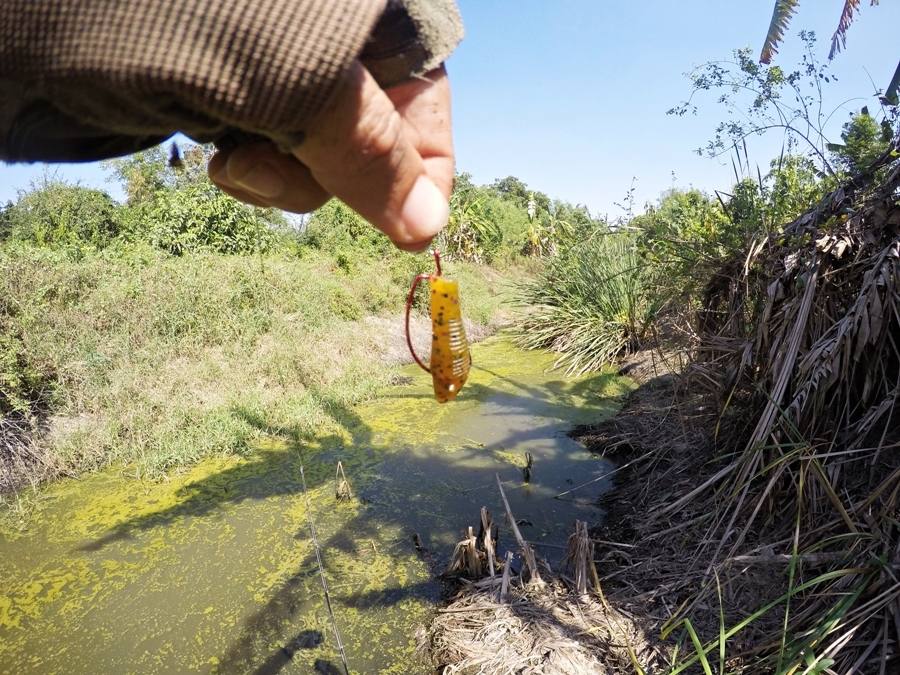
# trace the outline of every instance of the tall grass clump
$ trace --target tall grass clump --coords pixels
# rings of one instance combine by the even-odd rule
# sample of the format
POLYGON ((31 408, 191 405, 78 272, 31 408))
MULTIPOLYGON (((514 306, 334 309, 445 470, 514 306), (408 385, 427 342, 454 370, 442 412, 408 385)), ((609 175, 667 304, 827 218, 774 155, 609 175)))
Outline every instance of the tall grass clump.
POLYGON ((650 270, 640 256, 635 239, 628 234, 614 234, 597 234, 564 250, 549 260, 544 270, 536 278, 523 282, 518 288, 518 301, 528 309, 517 330, 518 343, 529 349, 548 348, 560 353, 556 365, 565 369, 568 374, 579 374, 598 368, 624 353, 640 348, 660 307, 653 288, 650 270))

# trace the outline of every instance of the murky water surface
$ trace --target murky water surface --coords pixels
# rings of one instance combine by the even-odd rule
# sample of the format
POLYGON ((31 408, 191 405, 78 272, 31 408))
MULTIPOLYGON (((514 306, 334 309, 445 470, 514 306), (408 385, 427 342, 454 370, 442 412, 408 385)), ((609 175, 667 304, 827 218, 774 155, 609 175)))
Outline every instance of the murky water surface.
MULTIPOLYGON (((414 383, 394 388, 369 405, 335 412, 342 422, 311 441, 296 442, 287 430, 250 457, 209 460, 162 483, 137 482, 118 471, 58 483, 43 492, 23 528, 0 530, 0 673, 165 673, 198 672, 308 673, 340 667, 310 540, 299 469, 302 460, 336 613, 353 672, 415 673, 429 670, 415 652, 415 631, 427 622, 441 591, 431 572, 445 564, 465 525, 477 526, 480 506, 485 505, 501 520, 500 547, 511 541, 493 475, 499 473, 526 538, 560 546, 576 518, 599 519, 595 500, 608 486, 605 479, 577 492, 577 501, 554 500, 554 495, 610 469, 566 436, 567 428, 612 413, 628 384, 617 376, 600 374, 574 380, 550 371, 551 355, 519 351, 500 338, 475 346, 473 375, 457 401, 439 406, 431 396, 429 377, 412 367, 406 371, 414 383), (336 461, 342 460, 357 499, 339 505, 333 496, 336 461), (524 485, 520 466, 526 451, 535 456, 532 483, 524 485), (431 554, 423 560, 413 544, 415 532, 431 554)), ((562 552, 550 547, 541 550, 552 563, 562 552)))

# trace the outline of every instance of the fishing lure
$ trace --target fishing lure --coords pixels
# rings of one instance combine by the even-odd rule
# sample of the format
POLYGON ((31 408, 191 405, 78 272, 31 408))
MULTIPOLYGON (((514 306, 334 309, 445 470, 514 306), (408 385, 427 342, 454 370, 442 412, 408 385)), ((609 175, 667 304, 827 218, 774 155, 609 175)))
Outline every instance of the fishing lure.
POLYGON ((436 274, 420 274, 414 278, 406 303, 406 339, 411 354, 416 363, 424 370, 432 375, 435 397, 441 403, 455 399, 467 379, 471 365, 471 358, 462 320, 457 282, 442 277, 439 251, 434 251, 436 274), (410 335, 410 314, 418 284, 426 279, 430 285, 430 311, 432 323, 432 344, 430 360, 430 367, 425 365, 415 352, 410 335))

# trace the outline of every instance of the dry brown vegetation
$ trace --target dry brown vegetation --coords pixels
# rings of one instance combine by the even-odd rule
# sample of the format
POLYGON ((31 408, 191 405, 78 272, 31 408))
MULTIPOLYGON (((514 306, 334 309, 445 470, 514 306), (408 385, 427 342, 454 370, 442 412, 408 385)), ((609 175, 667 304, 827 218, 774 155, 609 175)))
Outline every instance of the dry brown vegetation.
POLYGON ((611 596, 628 606, 642 605, 663 634, 682 646, 671 670, 720 662, 718 672, 892 672, 900 657, 900 428, 896 415, 900 376, 900 203, 900 162, 888 152, 874 169, 838 188, 779 234, 760 241, 732 261, 709 285, 694 362, 680 379, 645 384, 618 419, 585 435, 588 444, 631 463, 627 480, 614 497, 611 537, 635 547, 603 554, 601 576, 618 586, 611 596))

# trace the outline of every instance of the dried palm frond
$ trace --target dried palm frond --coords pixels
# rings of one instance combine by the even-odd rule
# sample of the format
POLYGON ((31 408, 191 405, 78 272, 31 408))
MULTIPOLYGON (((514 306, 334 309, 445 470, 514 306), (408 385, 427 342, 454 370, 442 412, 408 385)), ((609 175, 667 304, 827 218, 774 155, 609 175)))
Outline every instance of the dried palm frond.
MULTIPOLYGON (((739 625, 745 627, 777 608, 784 613, 780 640, 755 645, 755 657, 783 672, 797 665, 809 666, 811 654, 835 664, 833 671, 866 670, 866 663, 900 658, 900 637, 885 633, 882 627, 895 623, 900 584, 895 569, 900 553, 900 423, 900 163, 894 146, 867 173, 858 175, 830 194, 813 209, 732 261, 721 273, 735 275, 729 284, 717 279, 707 292, 714 310, 704 313, 699 383, 714 383, 724 407, 723 420, 736 444, 728 461, 697 489, 673 502, 679 509, 710 498, 717 503, 694 558, 707 572, 705 588, 668 624, 689 626, 710 589, 713 571, 726 577, 735 560, 759 560, 754 551, 768 547, 767 560, 781 560, 788 570, 787 586, 739 625)), ((711 641, 681 665, 688 667, 717 645, 711 641)))
POLYGON ((780 44, 789 25, 790 21, 796 10, 799 0, 776 0, 773 10, 772 16, 760 57, 762 63, 769 64, 771 60, 778 50, 778 45, 780 44))
MULTIPOLYGON (((776 0, 772 16, 760 57, 760 63, 769 64, 775 55, 799 3, 799 0, 776 0)), ((861 0, 845 0, 837 27, 831 39, 831 46, 828 58, 832 59, 841 49, 846 47, 846 35, 860 7, 861 0)), ((879 4, 879 0, 871 0, 871 6, 879 4)))
MULTIPOLYGON (((829 53, 829 59, 832 59, 841 49, 846 47, 846 34, 855 17, 855 13, 859 10, 860 0, 845 0, 837 28, 831 39, 831 47, 829 53)), ((879 0, 871 0, 871 5, 877 5, 879 0)))

